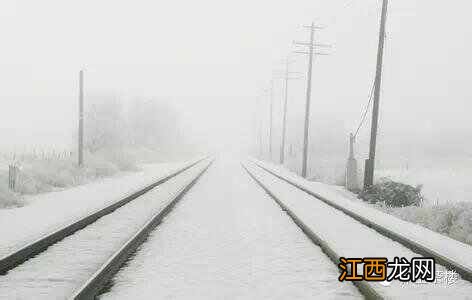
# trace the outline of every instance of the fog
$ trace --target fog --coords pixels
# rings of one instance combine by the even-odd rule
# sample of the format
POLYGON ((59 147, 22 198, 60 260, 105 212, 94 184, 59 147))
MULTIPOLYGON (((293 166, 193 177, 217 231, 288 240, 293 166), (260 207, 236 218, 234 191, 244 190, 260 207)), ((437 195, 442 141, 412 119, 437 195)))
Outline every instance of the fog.
MULTIPOLYGON (((309 34, 302 26, 314 21, 326 28, 317 32, 316 41, 333 45, 329 56, 316 56, 314 65, 311 143, 313 157, 336 156, 336 160, 345 163, 347 135, 356 129, 370 91, 374 74, 380 6, 380 0, 239 1, 117 1, 3 0, 0 4, 0 34, 2 41, 0 52, 0 132, 2 149, 23 149, 35 146, 73 148, 77 119, 78 71, 85 69, 86 105, 90 105, 95 94, 114 94, 121 98, 146 97, 167 102, 178 114, 180 132, 192 146, 200 150, 215 151, 229 150, 240 153, 255 152, 259 125, 263 125, 264 143, 267 148, 268 96, 266 92, 271 78, 283 69, 282 60, 293 51, 292 40, 307 40, 309 34)), ((379 148, 379 157, 394 163, 400 157, 411 155, 431 157, 430 162, 446 157, 459 161, 471 156, 472 123, 468 120, 471 109, 470 75, 472 42, 469 38, 472 30, 467 17, 472 5, 467 1, 396 0, 391 2, 388 19, 384 79, 382 91, 379 148)), ((288 140, 294 152, 300 151, 305 80, 290 81, 288 140)), ((275 76, 274 149, 279 146, 283 83, 275 76)), ((369 125, 367 121, 358 138, 359 156, 365 157, 369 125)), ((293 55, 292 71, 306 72, 306 57, 293 55)), ((297 165, 298 156, 293 154, 292 164, 297 165)))

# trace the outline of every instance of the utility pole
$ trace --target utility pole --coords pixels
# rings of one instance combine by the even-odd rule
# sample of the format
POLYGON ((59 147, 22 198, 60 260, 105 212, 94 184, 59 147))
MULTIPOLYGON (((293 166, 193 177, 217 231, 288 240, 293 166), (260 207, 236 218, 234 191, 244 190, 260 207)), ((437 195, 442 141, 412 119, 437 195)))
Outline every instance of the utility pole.
POLYGON ((364 189, 366 189, 373 185, 375 164, 376 147, 377 133, 378 129, 379 107, 381 87, 382 75, 383 60, 385 36, 386 28, 386 24, 388 5, 388 0, 382 0, 382 12, 381 17, 379 37, 377 59, 377 64, 376 68, 374 97, 372 117, 369 157, 365 162, 364 189))
POLYGON ((310 41, 309 54, 308 71, 307 78, 306 101, 305 112, 304 135, 304 139, 303 158, 302 171, 302 175, 305 179, 307 176, 307 171, 308 149, 309 127, 310 108, 311 102, 312 76, 313 52, 314 35, 315 27, 313 22, 310 28, 310 41))
POLYGON ((262 128, 262 124, 259 124, 259 158, 262 159, 263 159, 263 137, 262 128))
POLYGON ((84 114, 83 109, 84 111, 84 72, 82 69, 79 74, 79 112, 78 145, 78 165, 81 166, 83 165, 83 150, 84 130, 84 123, 83 125, 84 114))
POLYGON ((270 162, 272 159, 272 137, 273 127, 272 129, 273 121, 273 112, 274 84, 274 80, 272 79, 270 83, 270 110, 269 137, 269 148, 270 162))
POLYGON ((309 122, 311 101, 312 79, 312 68, 313 64, 314 54, 328 55, 324 53, 315 53, 316 47, 330 47, 327 45, 315 44, 314 39, 315 29, 322 29, 321 27, 315 26, 314 22, 309 26, 304 26, 310 29, 310 40, 308 43, 304 42, 293 42, 297 45, 308 46, 308 52, 304 51, 295 51, 295 53, 307 54, 309 58, 308 62, 307 79, 306 96, 305 111, 304 134, 303 150, 302 165, 302 175, 305 179, 307 176, 308 147, 309 143, 308 139, 309 137, 309 122))
POLYGON ((300 79, 298 78, 290 78, 290 74, 301 74, 298 72, 290 72, 290 63, 292 63, 288 57, 287 58, 285 62, 285 74, 283 80, 284 78, 284 98, 283 113, 282 134, 282 138, 280 152, 280 164, 283 165, 285 160, 285 145, 286 137, 287 117, 288 95, 288 86, 289 80, 296 79, 300 79))
POLYGON ((262 119, 264 118, 259 118, 257 114, 258 111, 262 110, 263 106, 263 97, 259 97, 258 106, 256 110, 256 117, 255 119, 257 123, 258 130, 258 134, 257 140, 258 138, 259 154, 259 158, 262 159, 263 159, 263 124, 262 119))
POLYGON ((284 97, 283 116, 282 133, 282 137, 280 153, 280 164, 283 165, 284 163, 285 153, 285 148, 286 128, 287 111, 288 97, 288 90, 289 70, 289 59, 287 58, 285 69, 285 76, 284 97))

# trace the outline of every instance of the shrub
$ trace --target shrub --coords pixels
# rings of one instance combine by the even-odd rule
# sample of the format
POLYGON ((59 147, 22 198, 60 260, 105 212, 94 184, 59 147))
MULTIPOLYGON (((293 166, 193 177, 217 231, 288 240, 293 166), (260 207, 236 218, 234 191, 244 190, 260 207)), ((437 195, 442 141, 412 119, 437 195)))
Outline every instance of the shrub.
POLYGON ((120 149, 105 148, 93 153, 85 152, 85 165, 79 168, 75 159, 71 158, 62 160, 60 159, 46 159, 37 157, 26 159, 20 162, 21 169, 19 173, 14 193, 8 189, 8 170, 0 170, 0 208, 22 206, 21 195, 30 195, 47 192, 87 183, 99 178, 111 176, 121 171, 138 171, 137 160, 141 155, 141 153, 146 153, 149 158, 154 158, 159 156, 158 152, 144 148, 139 150, 119 148, 120 149))
POLYGON ((7 177, 3 176, 0 176, 1 183, 0 184, 0 208, 8 208, 24 206, 20 198, 17 194, 10 191, 6 183, 7 177))
POLYGON ((48 184, 44 178, 41 180, 38 174, 33 174, 30 169, 26 169, 21 171, 19 175, 19 179, 16 186, 16 191, 21 194, 35 194, 44 192, 48 192, 52 190, 52 187, 48 184))
POLYGON ((431 230, 465 243, 472 244, 472 202, 459 202, 457 203, 450 203, 439 205, 418 207, 414 206, 397 208, 378 205, 377 207, 383 211, 398 217, 403 220, 413 223, 418 224, 431 230))
POLYGON ((380 203, 390 207, 420 206, 423 202, 423 197, 421 194, 421 186, 416 187, 416 188, 409 185, 397 182, 384 178, 378 183, 360 193, 358 197, 372 204, 380 203))

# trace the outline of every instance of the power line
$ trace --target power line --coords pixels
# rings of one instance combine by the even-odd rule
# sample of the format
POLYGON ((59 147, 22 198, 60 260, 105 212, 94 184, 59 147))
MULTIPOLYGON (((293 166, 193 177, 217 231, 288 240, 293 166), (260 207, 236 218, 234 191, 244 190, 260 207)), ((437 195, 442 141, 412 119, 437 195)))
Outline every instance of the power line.
MULTIPOLYGON (((354 135, 355 139, 357 137, 360 130, 363 126, 366 120, 367 114, 372 103, 374 90, 375 88, 375 79, 374 79, 371 90, 369 95, 369 99, 367 105, 366 105, 360 122, 354 135)), ((387 45, 388 40, 387 29, 384 36, 385 49, 386 48, 388 48, 387 45)), ((386 17, 388 20, 389 13, 388 9, 386 13, 386 17)), ((384 86, 381 87, 383 93, 384 87, 384 86)), ((348 5, 353 3, 353 1, 351 1, 348 5)), ((385 63, 383 67, 385 70, 385 63)))
POLYGON ((371 105, 373 98, 374 91, 375 85, 375 79, 374 81, 371 88, 368 102, 365 107, 364 111, 362 115, 361 120, 354 135, 354 138, 356 138, 360 130, 364 124, 366 120, 367 114, 371 105))
POLYGON ((375 89, 374 93, 372 117, 371 130, 371 135, 369 153, 369 157, 366 161, 365 165, 364 184, 364 189, 366 189, 373 185, 375 165, 376 147, 379 113, 379 106, 381 89, 383 60, 385 35, 386 30, 386 20, 388 8, 388 0, 382 0, 382 10, 380 26, 379 38, 379 42, 377 56, 377 61, 375 85, 375 89))
POLYGON ((315 29, 323 29, 323 27, 316 26, 313 21, 310 26, 304 26, 310 29, 310 38, 309 42, 294 42, 294 44, 301 46, 308 47, 307 51, 294 51, 297 53, 308 55, 308 63, 307 78, 306 93, 305 112, 304 133, 303 137, 304 137, 303 153, 302 162, 302 177, 307 178, 307 163, 308 159, 309 137, 310 109, 311 101, 312 79, 312 69, 313 65, 314 55, 328 55, 328 53, 318 51, 318 48, 329 48, 331 45, 319 44, 315 43, 315 29))
POLYGON ((79 114, 78 135, 78 165, 81 166, 83 165, 83 160, 84 154, 83 156, 84 140, 84 71, 80 69, 79 76, 79 111, 78 116, 79 114))

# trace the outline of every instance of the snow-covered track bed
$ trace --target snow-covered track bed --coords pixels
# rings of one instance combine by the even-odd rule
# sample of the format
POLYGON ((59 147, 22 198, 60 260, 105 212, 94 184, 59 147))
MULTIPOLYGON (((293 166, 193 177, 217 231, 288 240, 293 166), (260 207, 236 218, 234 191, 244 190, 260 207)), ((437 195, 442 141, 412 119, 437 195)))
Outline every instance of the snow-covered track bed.
POLYGON ((99 209, 77 219, 51 232, 45 234, 39 238, 7 254, 0 258, 0 275, 12 269, 45 250, 52 245, 58 242, 91 224, 95 222, 102 217, 107 215, 113 212, 117 209, 125 205, 154 188, 201 162, 203 159, 198 160, 159 178, 154 182, 130 194, 125 196, 120 200, 99 209))
MULTIPOLYGON (((249 174, 280 206, 315 244, 319 245, 330 259, 336 264, 340 263, 340 257, 353 258, 376 257, 384 257, 391 261, 396 257, 404 257, 409 260, 423 255, 416 248, 405 245, 378 230, 369 224, 365 224, 338 207, 329 204, 316 195, 285 179, 269 167, 259 163, 247 163, 242 165, 249 174)), ((399 281, 393 281, 388 284, 376 282, 360 281, 354 282, 366 298, 378 299, 385 298, 397 298, 408 299, 416 297, 425 298, 439 298, 470 299, 472 292, 472 284, 463 278, 459 278, 451 285, 440 283, 403 284, 399 281)), ((444 274, 449 267, 437 261, 436 270, 444 274)), ((362 270, 358 270, 361 275, 362 270)))
POLYGON ((136 253, 132 260, 122 268, 112 280, 113 284, 109 291, 101 295, 99 299, 290 299, 362 299, 362 296, 352 283, 338 283, 338 270, 316 245, 312 243, 270 197, 242 169, 238 160, 221 158, 213 166, 185 196, 169 217, 150 235, 148 240, 136 253))
POLYGON ((472 283, 472 247, 468 245, 432 231, 421 226, 404 221, 375 209, 364 204, 355 202, 343 197, 333 191, 326 188, 323 184, 310 182, 289 172, 259 161, 253 161, 257 166, 276 177, 301 190, 331 206, 339 210, 363 224, 372 228, 383 235, 402 244, 413 251, 427 257, 433 257, 437 262, 451 270, 455 270, 458 273, 465 279, 472 283))
POLYGON ((47 248, 47 250, 28 260, 0 277, 0 295, 8 299, 66 299, 71 297, 79 299, 93 299, 120 267, 145 240, 147 236, 171 210, 179 200, 195 183, 211 164, 210 160, 206 159, 186 168, 155 187, 149 189, 131 201, 80 230, 47 248))

